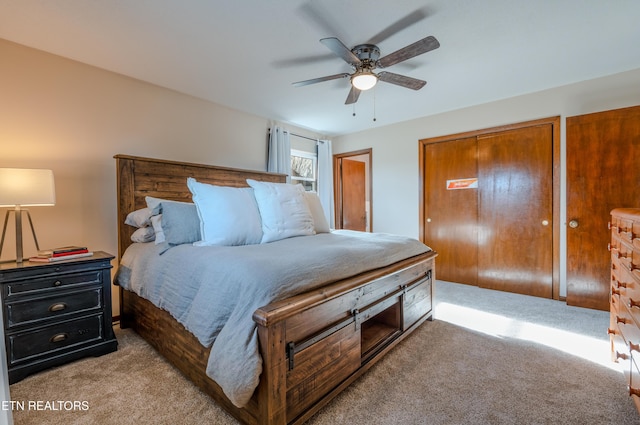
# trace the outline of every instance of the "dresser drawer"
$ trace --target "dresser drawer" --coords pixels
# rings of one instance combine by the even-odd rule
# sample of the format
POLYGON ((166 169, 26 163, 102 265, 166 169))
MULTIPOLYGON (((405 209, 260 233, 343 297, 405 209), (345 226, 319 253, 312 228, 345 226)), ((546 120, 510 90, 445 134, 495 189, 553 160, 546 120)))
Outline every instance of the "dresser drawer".
MULTIPOLYGON (((636 354, 634 354, 630 363, 630 372, 629 370, 630 378, 628 381, 628 387, 629 393, 637 408, 640 412, 640 370, 638 367, 638 360, 640 360, 636 354)), ((625 372, 625 376, 628 374, 625 372)))
POLYGON ((622 336, 626 342, 627 346, 636 345, 640 344, 640 329, 634 320, 632 315, 624 304, 617 306, 619 310, 615 316, 614 319, 622 336))
POLYGON ((9 330, 21 325, 30 324, 37 324, 38 322, 57 317, 65 317, 71 314, 94 311, 100 311, 103 306, 103 294, 102 287, 95 287, 76 291, 66 292, 50 296, 35 298, 19 298, 15 301, 6 303, 6 321, 5 326, 9 330))
MULTIPOLYGON (((611 289, 612 297, 619 296, 619 301, 631 309, 633 314, 635 309, 640 314, 640 310, 635 306, 640 304, 640 283, 633 277, 631 273, 626 267, 622 266, 612 271, 612 282, 611 289)), ((640 315, 637 320, 640 324, 640 315)))
POLYGON ((612 360, 620 365, 620 369, 626 372, 627 383, 629 379, 628 372, 630 367, 631 359, 631 355, 624 341, 621 337, 617 335, 613 335, 611 339, 611 345, 612 351, 611 356, 612 360))
POLYGON ((640 221, 637 216, 635 219, 631 217, 619 217, 613 216, 611 223, 611 230, 613 236, 617 236, 624 240, 631 242, 634 238, 640 235, 640 221))
POLYGON ((102 283, 102 274, 100 270, 91 270, 81 273, 53 274, 50 276, 39 277, 26 280, 17 280, 4 285, 6 300, 10 300, 13 296, 32 294, 38 293, 44 291, 54 290, 62 288, 71 288, 82 285, 94 285, 102 283))
POLYGON ((68 348, 87 343, 95 342, 104 338, 103 331, 103 315, 93 315, 59 323, 32 331, 7 335, 9 366, 45 354, 50 355, 57 351, 63 351, 68 348))

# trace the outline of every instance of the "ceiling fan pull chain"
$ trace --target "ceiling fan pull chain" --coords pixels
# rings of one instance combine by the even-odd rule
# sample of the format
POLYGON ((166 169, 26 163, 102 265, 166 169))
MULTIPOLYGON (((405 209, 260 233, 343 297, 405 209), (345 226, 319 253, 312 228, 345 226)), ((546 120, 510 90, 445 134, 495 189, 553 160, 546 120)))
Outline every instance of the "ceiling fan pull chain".
POLYGON ((373 121, 376 122, 376 89, 374 86, 373 93, 373 121))

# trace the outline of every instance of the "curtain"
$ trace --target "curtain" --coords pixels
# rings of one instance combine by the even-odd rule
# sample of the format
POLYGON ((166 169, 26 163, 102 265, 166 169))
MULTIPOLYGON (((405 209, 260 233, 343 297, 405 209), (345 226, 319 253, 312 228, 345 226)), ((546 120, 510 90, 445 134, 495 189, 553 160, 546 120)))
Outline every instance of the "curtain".
POLYGON ((269 136, 268 159, 267 171, 272 172, 286 174, 287 176, 287 182, 290 183, 291 169, 291 158, 290 137, 289 132, 282 128, 277 126, 272 126, 269 136))
POLYGON ((330 140, 318 140, 317 144, 318 160, 318 174, 317 179, 318 193, 322 206, 331 228, 335 228, 334 204, 333 183, 333 166, 332 145, 330 140))

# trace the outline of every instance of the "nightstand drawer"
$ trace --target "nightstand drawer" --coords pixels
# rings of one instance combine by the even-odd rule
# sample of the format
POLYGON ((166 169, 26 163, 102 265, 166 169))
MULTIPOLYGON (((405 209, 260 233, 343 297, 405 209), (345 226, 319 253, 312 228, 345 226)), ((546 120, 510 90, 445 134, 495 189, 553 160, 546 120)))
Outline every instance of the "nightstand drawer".
POLYGON ((61 350, 75 346, 100 340, 104 338, 103 333, 103 315, 95 315, 59 323, 33 331, 14 334, 7 337, 9 356, 8 355, 9 366, 45 353, 50 355, 56 351, 61 350))
POLYGON ((81 273, 57 274, 52 274, 51 276, 26 280, 10 282, 5 285, 7 300, 14 296, 24 294, 63 288, 70 288, 78 285, 99 284, 102 282, 101 273, 98 269, 81 273))
POLYGON ((36 324, 37 322, 57 317, 64 317, 70 314, 84 312, 89 312, 93 310, 99 311, 103 306, 103 298, 102 287, 95 287, 90 289, 64 293, 46 297, 25 299, 21 298, 13 302, 6 303, 6 321, 5 325, 7 329, 11 329, 17 326, 31 323, 36 324))

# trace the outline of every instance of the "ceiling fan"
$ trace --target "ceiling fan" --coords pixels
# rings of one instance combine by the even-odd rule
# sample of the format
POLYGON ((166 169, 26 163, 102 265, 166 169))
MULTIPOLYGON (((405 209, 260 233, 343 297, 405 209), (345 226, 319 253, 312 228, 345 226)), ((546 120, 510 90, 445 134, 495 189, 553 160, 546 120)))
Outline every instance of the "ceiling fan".
POLYGON ((293 83, 294 86, 299 87, 326 81, 343 78, 350 78, 351 88, 346 100, 345 105, 356 103, 361 92, 376 86, 377 80, 416 90, 420 89, 425 85, 426 81, 385 71, 374 73, 374 69, 383 69, 438 48, 440 44, 436 38, 431 35, 381 58, 379 48, 373 44, 364 44, 358 45, 351 49, 347 48, 338 38, 332 37, 319 40, 336 55, 346 62, 354 69, 354 73, 342 73, 293 83))

